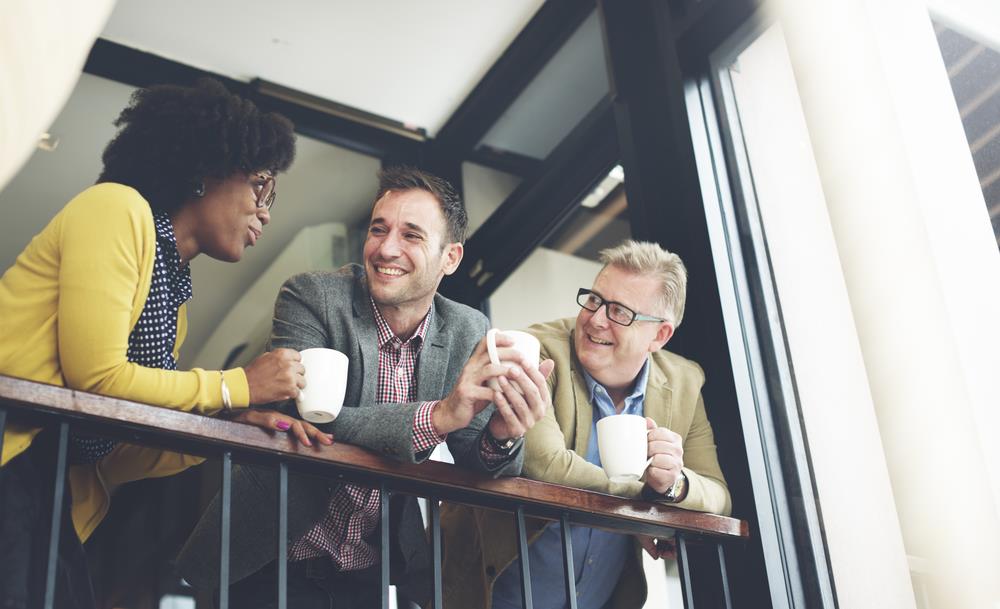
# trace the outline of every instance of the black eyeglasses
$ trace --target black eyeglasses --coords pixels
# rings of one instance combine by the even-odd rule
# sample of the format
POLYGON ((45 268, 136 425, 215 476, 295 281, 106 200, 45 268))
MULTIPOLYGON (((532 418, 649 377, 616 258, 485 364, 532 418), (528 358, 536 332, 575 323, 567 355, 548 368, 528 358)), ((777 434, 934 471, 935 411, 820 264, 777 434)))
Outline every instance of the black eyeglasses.
POLYGON ((630 326, 634 321, 666 322, 666 319, 638 313, 618 302, 605 300, 599 295, 588 289, 580 288, 577 295, 577 303, 583 308, 596 313, 602 306, 606 306, 606 312, 608 319, 622 326, 630 326))
POLYGON ((256 208, 265 208, 270 211, 276 199, 275 180, 273 176, 266 174, 256 174, 252 176, 253 186, 256 192, 256 208))

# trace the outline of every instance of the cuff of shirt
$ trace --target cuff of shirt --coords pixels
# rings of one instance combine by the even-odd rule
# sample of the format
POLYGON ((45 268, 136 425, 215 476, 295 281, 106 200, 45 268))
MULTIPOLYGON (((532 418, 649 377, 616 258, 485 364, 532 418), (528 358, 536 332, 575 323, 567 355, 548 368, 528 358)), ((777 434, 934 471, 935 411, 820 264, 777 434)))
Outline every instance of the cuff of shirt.
POLYGON ((500 465, 510 457, 510 452, 497 449, 493 443, 489 441, 487 435, 490 431, 486 430, 481 436, 480 443, 480 456, 484 464, 490 467, 500 465))
MULTIPOLYGON (((249 388, 244 368, 235 368, 229 370, 223 371, 220 378, 225 380, 230 392, 231 401, 234 408, 242 408, 249 407, 250 403, 249 388)), ((218 393, 221 399, 221 381, 218 393)))
POLYGON ((420 453, 432 449, 445 440, 446 435, 439 435, 434 428, 432 418, 433 409, 437 406, 438 401, 423 402, 417 409, 415 415, 413 431, 413 444, 415 453, 420 453))

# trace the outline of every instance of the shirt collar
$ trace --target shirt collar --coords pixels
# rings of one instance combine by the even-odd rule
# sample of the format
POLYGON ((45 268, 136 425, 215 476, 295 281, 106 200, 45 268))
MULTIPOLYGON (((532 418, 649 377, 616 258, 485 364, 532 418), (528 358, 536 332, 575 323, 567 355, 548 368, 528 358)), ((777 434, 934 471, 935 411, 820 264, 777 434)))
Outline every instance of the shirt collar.
POLYGON ((158 212, 153 215, 156 234, 158 239, 173 244, 176 250, 176 240, 172 223, 167 213, 163 212, 158 212))
POLYGON ((189 264, 181 264, 181 259, 177 248, 177 244, 172 223, 168 214, 164 212, 156 212, 154 216, 154 220, 158 249, 163 258, 166 271, 170 279, 173 291, 178 301, 178 305, 190 299, 192 295, 192 287, 189 264))
MULTIPOLYGON (((157 240, 168 264, 168 268, 172 271, 182 267, 173 226, 168 214, 164 212, 159 212, 154 214, 154 222, 157 240)), ((185 264, 184 267, 189 266, 185 264)))
MULTIPOLYGON (((643 401, 648 381, 650 365, 648 356, 635 380, 633 391, 630 395, 626 397, 626 404, 637 400, 643 401)), ((602 388, 606 394, 606 389, 589 374, 586 369, 581 366, 581 370, 588 390, 588 396, 592 404, 595 403, 595 393, 598 387, 602 388)))
POLYGON ((378 345, 380 349, 384 347, 389 343, 395 341, 400 347, 412 341, 418 341, 414 344, 419 347, 425 339, 426 334, 433 311, 433 305, 428 311, 424 318, 414 333, 407 341, 403 341, 393 333, 388 323, 384 318, 374 300, 369 298, 374 313, 377 329, 377 337, 378 345))

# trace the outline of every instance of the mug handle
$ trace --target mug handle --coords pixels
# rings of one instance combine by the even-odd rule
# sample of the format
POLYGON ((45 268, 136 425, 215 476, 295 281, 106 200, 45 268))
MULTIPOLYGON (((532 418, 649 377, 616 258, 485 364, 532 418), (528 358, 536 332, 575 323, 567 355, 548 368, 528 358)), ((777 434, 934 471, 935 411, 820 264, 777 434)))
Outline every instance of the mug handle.
POLYGON ((491 328, 486 335, 487 351, 488 349, 489 358, 492 364, 499 365, 500 361, 497 350, 496 343, 496 334, 500 331, 496 328, 491 328))

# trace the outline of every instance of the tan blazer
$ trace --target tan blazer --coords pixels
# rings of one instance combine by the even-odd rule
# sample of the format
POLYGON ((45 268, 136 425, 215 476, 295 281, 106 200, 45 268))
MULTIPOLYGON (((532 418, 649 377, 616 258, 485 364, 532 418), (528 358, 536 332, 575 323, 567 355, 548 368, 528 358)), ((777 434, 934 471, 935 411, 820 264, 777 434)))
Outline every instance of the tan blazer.
MULTIPOLYGON (((636 499, 642 490, 642 482, 612 483, 601 468, 585 460, 591 430, 593 412, 586 386, 572 343, 573 318, 531 326, 528 331, 540 339, 542 358, 554 359, 555 369, 548 381, 554 408, 526 434, 523 475, 532 479, 636 499)), ((682 508, 728 515, 731 509, 730 495, 718 463, 714 439, 701 396, 704 374, 698 364, 663 350, 652 355, 643 411, 661 426, 670 428, 683 438, 685 473, 689 482, 688 495, 677 506, 682 508)), ((490 609, 494 580, 517 556, 516 530, 510 513, 445 503, 442 507, 444 605, 446 609, 490 609)), ((620 609, 639 609, 645 601, 646 589, 639 544, 635 543, 613 597, 613 607, 620 609)), ((540 535, 547 521, 527 519, 527 530, 530 544, 540 535)), ((550 584, 562 585, 561 579, 550 584)))

